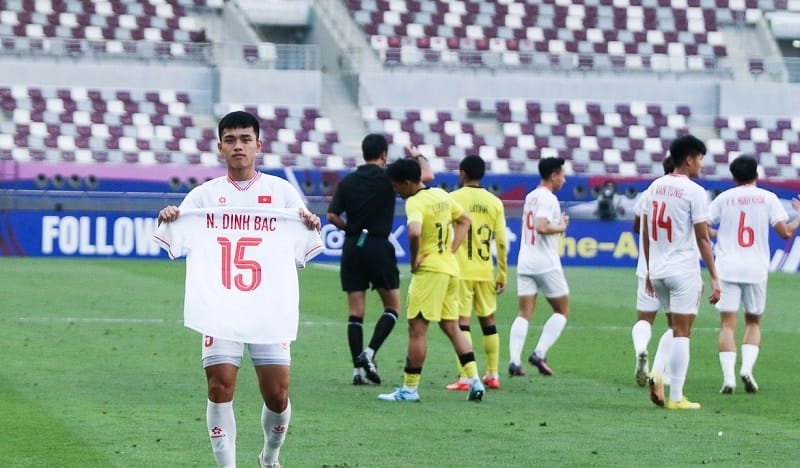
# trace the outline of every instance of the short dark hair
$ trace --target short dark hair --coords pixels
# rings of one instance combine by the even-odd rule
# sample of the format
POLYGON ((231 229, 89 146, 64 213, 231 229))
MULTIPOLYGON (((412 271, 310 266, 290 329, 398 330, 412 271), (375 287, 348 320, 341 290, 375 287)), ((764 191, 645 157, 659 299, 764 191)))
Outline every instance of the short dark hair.
POLYGON ((758 162, 754 157, 747 155, 741 155, 733 160, 729 165, 729 169, 735 181, 742 183, 747 183, 756 180, 758 174, 757 172, 758 162))
POLYGON ((373 161, 378 159, 384 153, 388 151, 388 144, 386 138, 381 134, 367 134, 362 141, 362 153, 364 161, 373 161))
POLYGON ((485 175, 486 165, 483 159, 476 155, 468 155, 459 163, 459 169, 465 173, 466 177, 470 180, 477 181, 482 179, 485 175))
POLYGON ((662 167, 665 175, 673 173, 675 168, 673 160, 671 156, 667 156, 662 162, 662 167))
POLYGON ((561 170, 561 169, 565 163, 565 159, 558 157, 547 157, 541 159, 538 164, 538 169, 541 179, 545 180, 549 179, 552 174, 556 172, 561 170))
POLYGON ((224 130, 249 128, 253 128, 256 138, 259 139, 260 127, 258 120, 250 113, 243 111, 232 111, 220 119, 218 126, 218 134, 221 141, 224 130))
POLYGON ((391 163, 386 167, 387 175, 390 181, 400 183, 407 181, 418 183, 421 181, 421 168, 419 164, 416 160, 409 158, 401 158, 391 163))
POLYGON ((671 157, 673 161, 674 167, 679 167, 685 162, 688 157, 700 155, 705 155, 707 151, 706 146, 703 142, 691 134, 688 134, 677 138, 671 143, 669 151, 671 157))

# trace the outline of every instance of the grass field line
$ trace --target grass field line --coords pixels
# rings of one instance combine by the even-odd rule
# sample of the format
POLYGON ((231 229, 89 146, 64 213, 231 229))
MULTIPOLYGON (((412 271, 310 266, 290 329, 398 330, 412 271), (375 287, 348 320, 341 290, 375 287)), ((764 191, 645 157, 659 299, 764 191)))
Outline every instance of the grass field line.
MULTIPOLYGON (((31 317, 21 317, 13 317, 9 320, 25 323, 64 323, 103 324, 140 325, 159 325, 166 324, 173 325, 182 323, 181 319, 119 317, 55 317, 51 316, 31 317)), ((596 331, 608 331, 617 332, 630 330, 631 326, 623 325, 619 326, 611 325, 568 325, 569 329, 596 331)), ((343 326, 343 322, 337 321, 301 321, 300 326, 319 327, 343 326)), ((762 332, 775 332, 798 333, 800 329, 772 329, 762 327, 762 332)), ((701 332, 719 332, 719 327, 693 327, 692 331, 701 332)), ((531 325, 530 329, 541 329, 541 326, 531 325)), ((660 328, 656 327, 655 332, 660 332, 660 328)))

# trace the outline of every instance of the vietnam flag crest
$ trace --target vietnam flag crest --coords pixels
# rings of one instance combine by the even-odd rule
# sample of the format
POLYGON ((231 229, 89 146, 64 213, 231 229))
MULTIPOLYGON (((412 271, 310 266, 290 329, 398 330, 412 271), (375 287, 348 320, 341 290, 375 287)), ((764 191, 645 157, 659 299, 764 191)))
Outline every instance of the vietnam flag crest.
POLYGON ((258 198, 258 203, 261 204, 271 204, 271 195, 259 195, 258 198))

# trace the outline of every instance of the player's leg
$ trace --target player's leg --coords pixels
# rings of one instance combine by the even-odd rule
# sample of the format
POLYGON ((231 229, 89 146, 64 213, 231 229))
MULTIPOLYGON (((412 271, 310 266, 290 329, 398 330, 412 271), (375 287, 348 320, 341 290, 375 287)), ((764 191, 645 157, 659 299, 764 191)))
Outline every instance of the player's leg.
POLYGON ((427 332, 430 321, 439 321, 441 316, 441 310, 446 290, 448 275, 430 272, 416 272, 412 277, 408 290, 408 301, 407 310, 409 339, 406 363, 404 370, 404 386, 388 394, 380 394, 379 399, 386 401, 419 401, 418 388, 422 370, 427 351, 427 332))
POLYGON ((736 385, 735 379, 736 349, 735 335, 737 322, 737 318, 736 314, 740 306, 741 290, 738 284, 725 281, 720 281, 720 300, 717 302, 716 307, 720 314, 720 322, 721 326, 718 339, 718 344, 719 360, 723 377, 723 383, 719 393, 728 394, 733 393, 736 385))
POLYGON ((241 358, 243 351, 243 344, 226 340, 217 339, 204 335, 202 349, 202 358, 207 381, 207 399, 206 420, 212 451, 218 466, 223 467, 236 467, 236 438, 237 430, 233 407, 233 401, 238 371, 241 364, 241 358))
POLYGON ((364 252, 365 256, 363 260, 367 268, 369 280, 380 296, 384 311, 377 321, 369 344, 357 358, 357 363, 363 369, 370 381, 380 384, 381 380, 377 372, 377 367, 374 361, 375 355, 391 333, 397 321, 400 306, 399 277, 399 271, 393 245, 387 240, 383 242, 372 242, 367 245, 369 250, 364 252))
POLYGON ((521 364, 521 354, 525 344, 530 322, 534 316, 538 291, 538 286, 532 276, 518 274, 517 278, 518 300, 518 314, 511 326, 509 336, 509 374, 512 376, 524 376, 525 372, 521 364))
POLYGON ((263 466, 272 466, 278 462, 280 450, 284 443, 291 418, 291 403, 289 398, 290 368, 291 359, 289 343, 263 345, 249 345, 261 393, 264 403, 261 414, 261 424, 264 436, 263 448, 259 456, 259 463, 263 466))
POLYGON ((357 359, 363 350, 363 326, 366 304, 366 291, 347 291, 348 309, 347 336, 349 350, 353 366, 353 385, 360 385, 368 383, 364 370, 358 364, 357 359))
POLYGON ((649 358, 648 349, 652 334, 652 327, 659 304, 658 298, 654 294, 650 294, 646 291, 644 278, 638 278, 637 291, 637 320, 633 326, 631 331, 635 358, 635 381, 640 386, 646 386, 649 372, 649 358))
POLYGON ((760 323, 766 304, 766 282, 758 284, 751 284, 744 286, 743 300, 745 311, 745 331, 741 346, 742 356, 742 360, 740 374, 746 392, 750 393, 754 393, 758 391, 758 385, 753 376, 753 370, 759 353, 761 338, 760 323))
POLYGON ((458 323, 459 316, 458 297, 461 290, 458 278, 449 276, 445 289, 445 294, 442 298, 440 318, 439 323, 440 327, 450 340, 458 357, 460 364, 470 381, 470 387, 468 391, 468 400, 481 401, 485 390, 479 376, 471 341, 463 333, 459 328, 458 323))
MULTIPOLYGON (((473 286, 476 282, 465 280, 461 280, 459 284, 458 304, 457 305, 459 313, 458 322, 458 328, 465 336, 471 347, 472 341, 470 328, 471 320, 471 315, 475 293, 473 286)), ((456 364, 459 376, 456 382, 446 385, 446 390, 457 391, 468 391, 470 386, 470 380, 467 372, 462 365, 457 353, 456 356, 456 364)))
POLYGON ((491 281, 481 281, 476 284, 474 302, 474 308, 481 327, 483 346, 486 357, 486 372, 483 377, 483 381, 486 386, 492 389, 499 389, 500 385, 499 376, 499 350, 500 342, 495 321, 495 312, 497 308, 497 295, 495 282, 491 281))
POLYGON ((496 326, 494 312, 490 315, 479 317, 483 338, 484 350, 486 354, 487 365, 486 372, 482 379, 485 385, 491 389, 500 389, 499 372, 499 353, 500 341, 496 326))
POLYGON ((697 313, 702 289, 702 280, 699 274, 685 277, 673 277, 665 279, 665 283, 670 292, 670 303, 674 336, 670 356, 670 380, 669 399, 666 403, 667 408, 674 409, 699 409, 701 405, 689 401, 684 395, 684 386, 690 362, 690 343, 691 329, 697 313))
POLYGON ((555 343, 565 328, 569 314, 569 300, 568 296, 569 290, 562 270, 554 270, 540 276, 540 284, 542 292, 553 309, 553 313, 544 324, 541 335, 533 352, 529 357, 529 362, 538 368, 539 372, 544 375, 552 375, 552 371, 546 361, 547 352, 555 343))
POLYGON ((356 359, 363 350, 363 323, 366 306, 366 291, 369 287, 369 281, 362 260, 362 254, 356 245, 356 241, 348 238, 345 242, 342 252, 340 267, 340 280, 342 290, 347 294, 348 310, 347 328, 346 333, 353 366, 353 385, 359 385, 368 383, 364 370, 356 364, 356 359))

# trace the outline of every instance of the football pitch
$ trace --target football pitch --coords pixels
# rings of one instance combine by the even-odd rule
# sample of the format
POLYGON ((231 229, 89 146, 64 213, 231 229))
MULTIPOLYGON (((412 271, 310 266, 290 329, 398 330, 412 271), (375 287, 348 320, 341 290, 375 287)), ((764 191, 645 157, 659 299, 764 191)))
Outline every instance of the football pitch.
MULTIPOLYGON (((772 274, 770 280, 761 351, 755 372, 761 391, 746 395, 740 383, 733 395, 720 395, 721 376, 717 352, 718 314, 707 302, 703 304, 694 329, 686 394, 703 405, 700 411, 670 411, 651 405, 645 389, 635 385, 631 327, 635 319, 635 277, 632 269, 573 268, 565 270, 571 289, 571 317, 561 338, 547 355, 555 376, 543 377, 525 363, 529 376, 510 379, 507 374, 509 328, 516 314, 515 275, 511 271, 509 289, 500 297, 497 322, 501 340, 501 390, 489 391, 481 403, 466 402, 464 393, 443 390, 456 377, 455 356, 444 334, 432 326, 429 332, 429 348, 420 386, 421 404, 381 402, 376 396, 401 385, 407 333, 403 319, 376 357, 384 384, 353 387, 346 338, 346 296, 339 290, 337 265, 313 264, 301 272, 301 323, 299 340, 293 345, 291 396, 294 414, 280 460, 286 467, 419 467, 630 466, 741 465, 796 466, 800 452, 800 380, 797 356, 800 331, 795 274, 772 274)), ((200 336, 182 326, 183 263, 162 261, 0 258, 0 327, 3 362, 0 372, 0 413, 5 427, 0 442, 0 467, 209 467, 214 465, 205 424, 205 381, 200 362, 200 336)), ((240 373, 236 401, 239 466, 254 466, 263 440, 259 422, 261 401, 248 357, 240 373)), ((541 299, 523 353, 530 352, 551 309, 541 299)), ((377 294, 369 294, 365 334, 368 340, 380 309, 377 294)), ((481 373, 486 369, 479 328, 475 320, 472 336, 481 373)), ((654 326, 651 355, 665 324, 661 316, 654 326)), ((409 284, 406 269, 402 290, 409 284)), ((744 330, 740 321, 737 340, 744 330)))

